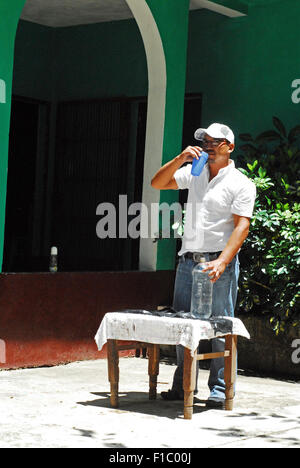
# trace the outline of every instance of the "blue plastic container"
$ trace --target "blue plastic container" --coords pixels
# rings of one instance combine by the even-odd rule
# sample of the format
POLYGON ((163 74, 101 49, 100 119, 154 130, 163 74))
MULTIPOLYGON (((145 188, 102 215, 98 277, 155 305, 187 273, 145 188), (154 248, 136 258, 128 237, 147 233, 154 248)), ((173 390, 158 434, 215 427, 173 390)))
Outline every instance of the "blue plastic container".
POLYGON ((194 158, 193 160, 191 174, 194 176, 199 176, 201 173, 208 159, 209 155, 205 152, 202 151, 200 159, 198 159, 194 158))

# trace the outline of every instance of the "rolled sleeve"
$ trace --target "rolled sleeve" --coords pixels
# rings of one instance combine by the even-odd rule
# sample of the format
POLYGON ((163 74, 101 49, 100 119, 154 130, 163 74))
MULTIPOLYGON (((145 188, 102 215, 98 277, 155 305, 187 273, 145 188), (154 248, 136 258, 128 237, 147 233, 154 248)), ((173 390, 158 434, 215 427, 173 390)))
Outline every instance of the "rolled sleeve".
POLYGON ((179 189, 189 189, 192 177, 191 173, 191 169, 192 165, 188 164, 175 172, 174 177, 175 179, 179 189))

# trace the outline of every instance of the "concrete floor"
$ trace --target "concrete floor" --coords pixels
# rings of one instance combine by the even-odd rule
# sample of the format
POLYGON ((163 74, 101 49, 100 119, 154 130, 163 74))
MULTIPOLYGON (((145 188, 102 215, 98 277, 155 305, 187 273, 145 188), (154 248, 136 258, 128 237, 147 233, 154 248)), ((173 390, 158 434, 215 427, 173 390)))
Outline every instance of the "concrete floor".
MULTIPOLYGON (((0 372, 1 391, 0 408, 1 419, 0 432, 0 448, 187 448, 252 448, 256 447, 273 448, 300 448, 300 383, 239 375, 233 412, 205 409, 204 402, 208 395, 207 383, 208 370, 200 370, 199 393, 195 401, 193 420, 183 420, 183 402, 165 402, 160 397, 155 401, 148 401, 147 358, 120 358, 120 408, 116 410, 110 407, 106 360, 86 361, 48 368, 26 369, 0 372)), ((161 361, 158 388, 159 392, 169 388, 175 366, 161 361)))

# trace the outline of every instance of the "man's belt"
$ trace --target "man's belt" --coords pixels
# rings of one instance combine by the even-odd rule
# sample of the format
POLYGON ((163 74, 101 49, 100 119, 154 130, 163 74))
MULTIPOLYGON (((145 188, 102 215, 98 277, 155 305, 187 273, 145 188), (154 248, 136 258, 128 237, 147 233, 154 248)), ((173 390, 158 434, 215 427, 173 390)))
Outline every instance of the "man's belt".
POLYGON ((219 256, 222 252, 223 251, 220 251, 216 252, 188 252, 184 253, 184 257, 187 258, 191 259, 195 262, 200 262, 200 259, 205 257, 205 255, 214 256, 219 257, 219 256))

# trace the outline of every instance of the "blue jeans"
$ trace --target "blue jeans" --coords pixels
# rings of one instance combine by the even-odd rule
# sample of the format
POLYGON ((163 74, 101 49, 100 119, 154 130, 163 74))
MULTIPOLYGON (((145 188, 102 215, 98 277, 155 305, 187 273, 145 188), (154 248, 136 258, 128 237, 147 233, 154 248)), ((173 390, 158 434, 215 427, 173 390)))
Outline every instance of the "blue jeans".
MULTIPOLYGON (((234 316, 234 311, 237 297, 239 270, 239 261, 237 255, 228 266, 219 279, 213 285, 212 316, 234 316)), ((180 258, 177 270, 175 284, 173 303, 173 308, 177 311, 182 311, 189 312, 191 303, 192 279, 192 271, 196 263, 191 259, 185 258, 184 255, 180 258)), ((224 358, 211 359, 210 374, 208 384, 210 392, 210 397, 219 398, 225 398, 224 365, 224 358)), ((172 389, 183 393, 183 376, 184 348, 180 345, 176 346, 177 358, 177 368, 174 375, 172 389)), ((212 348, 212 352, 223 352, 225 347, 225 338, 216 338, 211 340, 212 348)), ((206 261, 211 261, 217 258, 217 255, 205 254, 206 261)), ((198 365, 197 367, 197 378, 198 376, 198 365)), ((196 392, 197 390, 197 380, 196 382, 196 392)))

